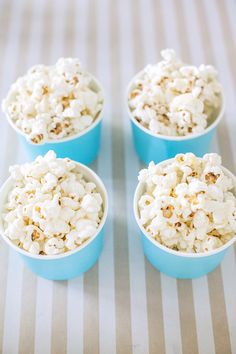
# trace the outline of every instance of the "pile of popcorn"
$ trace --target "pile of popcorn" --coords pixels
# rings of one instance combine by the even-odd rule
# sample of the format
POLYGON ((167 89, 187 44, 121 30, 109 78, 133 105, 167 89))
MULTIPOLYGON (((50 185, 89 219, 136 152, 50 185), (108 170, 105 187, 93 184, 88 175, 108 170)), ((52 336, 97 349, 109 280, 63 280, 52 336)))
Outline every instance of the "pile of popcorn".
POLYGON ((148 169, 141 170, 139 174, 139 181, 144 182, 145 190, 138 203, 140 222, 151 237, 161 244, 173 250, 192 253, 207 252, 215 249, 221 246, 235 236, 236 230, 236 199, 232 192, 234 186, 232 180, 223 172, 220 155, 214 154, 206 154, 202 159, 197 157, 191 153, 176 155, 172 162, 162 165, 155 165, 152 161, 149 165, 148 169))
POLYGON ((183 136, 200 133, 215 119, 221 104, 221 87, 217 79, 217 71, 211 66, 202 64, 198 68, 194 66, 186 65, 177 57, 175 51, 171 49, 167 49, 160 52, 163 60, 155 65, 149 65, 134 79, 128 98, 129 107, 132 115, 140 124, 155 134, 159 134, 171 136, 183 136))
POLYGON ((68 159, 57 159, 54 151, 49 151, 44 157, 40 156, 33 162, 22 165, 17 165, 10 168, 10 172, 14 183, 13 187, 9 193, 3 217, 5 233, 8 238, 17 246, 33 254, 48 255, 57 255, 75 249, 81 245, 95 234, 103 216, 103 200, 94 183, 85 180, 83 176, 78 170, 78 166, 72 161, 68 159))
POLYGON ((2 107, 4 112, 12 121, 20 131, 22 131, 31 142, 36 144, 68 137, 75 135, 84 130, 91 125, 98 116, 102 109, 103 103, 103 99, 101 91, 95 83, 93 78, 89 73, 82 69, 78 59, 66 58, 60 58, 54 66, 37 65, 31 68, 25 76, 21 77, 12 85, 6 98, 3 102, 2 107))

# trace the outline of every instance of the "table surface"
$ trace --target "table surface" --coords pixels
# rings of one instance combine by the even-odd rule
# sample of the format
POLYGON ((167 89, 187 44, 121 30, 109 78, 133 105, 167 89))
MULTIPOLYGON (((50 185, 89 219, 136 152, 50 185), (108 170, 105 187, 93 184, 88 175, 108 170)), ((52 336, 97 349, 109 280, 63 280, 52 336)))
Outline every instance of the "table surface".
MULTIPOLYGON (((126 86, 132 76, 146 64, 158 62, 161 48, 173 47, 185 61, 196 64, 211 63, 217 67, 226 95, 226 113, 211 150, 221 152, 225 166, 235 172, 236 126, 235 120, 236 68, 234 60, 236 56, 236 23, 233 15, 236 11, 236 3, 232 0, 132 0, 88 0, 56 0, 0 0, 1 31, 0 36, 0 94, 2 99, 12 82, 30 66, 37 63, 52 64, 61 56, 78 56, 86 68, 98 77, 105 89, 106 103, 101 152, 97 162, 92 166, 102 178, 109 192, 110 204, 110 213, 106 229, 104 250, 99 262, 83 276, 73 280, 62 282, 54 282, 38 278, 25 267, 19 258, 0 241, 0 352, 4 354, 49 354, 73 353, 98 354, 147 354, 214 353, 223 354, 236 353, 236 278, 235 249, 231 248, 220 267, 209 275, 196 280, 176 280, 159 273, 145 260, 140 247, 139 234, 132 212, 132 200, 140 165, 133 148, 129 123, 124 102, 126 86)), ((27 160, 14 133, 3 116, 1 120, 0 159, 1 183, 7 178, 9 165, 27 160)))

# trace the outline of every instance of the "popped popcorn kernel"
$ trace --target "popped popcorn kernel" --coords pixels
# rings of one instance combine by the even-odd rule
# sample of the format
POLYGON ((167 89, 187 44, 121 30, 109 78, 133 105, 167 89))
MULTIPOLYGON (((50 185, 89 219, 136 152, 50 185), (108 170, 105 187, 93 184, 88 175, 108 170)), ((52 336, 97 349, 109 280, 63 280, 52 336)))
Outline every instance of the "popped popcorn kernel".
POLYGON ((74 162, 68 159, 58 159, 53 151, 49 151, 44 157, 40 156, 32 163, 10 167, 10 171, 13 182, 13 186, 8 194, 3 217, 3 222, 6 236, 19 247, 32 254, 40 255, 44 256, 62 254, 78 247, 95 235, 102 219, 104 208, 102 197, 98 191, 95 183, 85 179, 74 162))
POLYGON ((138 206, 140 222, 151 237, 161 244, 174 250, 193 253, 206 252, 213 250, 223 245, 236 235, 236 196, 232 193, 233 187, 233 181, 225 174, 221 164, 221 159, 219 155, 215 154, 207 154, 200 158, 191 153, 185 154, 178 154, 170 163, 161 165, 155 165, 152 161, 147 169, 140 170, 138 180, 144 184, 144 191, 138 201, 138 206))
POLYGON ((132 83, 128 98, 128 103, 131 114, 140 124, 155 134, 159 134, 171 136, 185 136, 193 134, 202 133, 214 120, 218 115, 221 104, 221 87, 217 79, 217 72, 212 66, 200 65, 199 68, 189 65, 184 64, 177 56, 173 49, 166 49, 161 51, 162 61, 154 65, 149 65, 135 77, 132 83))
POLYGON ((57 140, 73 136, 86 129, 95 121, 102 109, 103 105, 103 99, 101 89, 90 74, 82 68, 78 59, 70 58, 60 58, 55 65, 49 66, 41 65, 37 65, 29 69, 25 76, 19 78, 11 87, 6 97, 2 103, 3 112, 7 115, 21 132, 25 135, 28 140, 34 144, 41 144, 50 141, 57 140))

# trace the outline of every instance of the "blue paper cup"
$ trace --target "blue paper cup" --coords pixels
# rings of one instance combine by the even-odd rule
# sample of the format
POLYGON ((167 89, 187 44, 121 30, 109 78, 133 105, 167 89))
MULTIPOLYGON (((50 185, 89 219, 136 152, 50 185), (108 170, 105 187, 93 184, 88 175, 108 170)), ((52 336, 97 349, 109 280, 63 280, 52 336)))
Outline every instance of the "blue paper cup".
MULTIPOLYGON (((54 150, 58 158, 63 158, 67 157, 78 162, 88 165, 92 163, 97 157, 99 152, 100 146, 101 126, 102 124, 103 108, 102 109, 98 116, 95 120, 89 127, 75 135, 68 137, 56 140, 51 140, 47 142, 40 144, 34 144, 29 140, 27 139, 27 135, 22 132, 12 121, 8 115, 7 116, 8 122, 18 135, 20 141, 24 147, 29 158, 33 160, 39 155, 44 155, 50 150, 54 150)), ((93 76, 93 81, 94 89, 99 91, 103 93, 101 86, 93 76)), ((103 106, 104 108, 104 101, 103 106)))
MULTIPOLYGON (((203 276, 214 270, 220 263, 229 247, 232 246, 236 239, 236 235, 229 241, 221 247, 206 253, 188 253, 176 251, 162 245, 151 237, 140 223, 140 220, 138 206, 138 201, 145 190, 145 184, 140 182, 136 189, 134 197, 134 213, 136 221, 141 231, 141 241, 144 254, 150 263, 159 271, 171 277, 183 279, 191 279, 203 276)), ((236 193, 236 177, 229 171, 225 168, 223 168, 224 173, 232 179, 234 184, 234 193, 236 193)), ((172 159, 160 163, 160 165, 170 163, 172 159)))
MULTIPOLYGON (((141 125, 133 116, 128 105, 128 97, 130 92, 133 87, 133 79, 128 87, 128 92, 126 101, 128 108, 128 112, 131 123, 134 146, 139 159, 148 165, 151 160, 157 163, 173 157, 177 154, 191 152, 195 154, 196 156, 201 157, 209 151, 211 143, 217 127, 223 116, 224 112, 224 97, 221 92, 221 105, 216 117, 202 133, 198 134, 194 134, 187 136, 171 136, 156 134, 141 125)), ((135 76, 136 78, 140 73, 135 76)))
POLYGON ((2 216, 8 193, 11 190, 13 181, 10 176, 0 190, 0 232, 4 241, 16 252, 20 255, 25 263, 31 270, 33 272, 39 276, 47 279, 56 280, 67 280, 78 276, 90 269, 97 261, 101 253, 103 246, 104 226, 106 221, 108 210, 108 199, 106 190, 104 185, 100 178, 89 168, 81 164, 77 163, 79 170, 87 180, 95 183, 99 192, 102 196, 104 208, 104 213, 100 224, 95 235, 82 245, 74 250, 58 255, 46 256, 38 255, 34 255, 14 245, 10 239, 5 235, 2 216))

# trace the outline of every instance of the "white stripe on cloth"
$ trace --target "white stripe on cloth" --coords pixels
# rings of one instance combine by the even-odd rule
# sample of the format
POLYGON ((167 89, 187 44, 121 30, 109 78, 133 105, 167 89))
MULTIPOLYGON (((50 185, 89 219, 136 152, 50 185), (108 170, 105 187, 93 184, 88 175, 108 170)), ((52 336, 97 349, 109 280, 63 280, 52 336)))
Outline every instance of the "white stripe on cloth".
MULTIPOLYGON (((21 308, 22 283, 23 269, 23 265, 22 261, 16 253, 10 250, 9 254, 7 275, 6 296, 4 321, 3 344, 2 353, 17 353, 18 351, 20 330, 21 308)), ((7 46, 3 63, 4 70, 3 71, 2 79, 4 87, 4 94, 5 96, 9 83, 14 82, 18 69, 18 57, 20 54, 20 36, 23 25, 23 10, 26 5, 25 0, 24 2, 18 1, 14 1, 12 5, 12 16, 11 25, 9 31, 8 46, 7 46)), ((4 157, 4 163, 11 163, 14 161, 11 161, 13 153, 16 153, 16 143, 10 150, 7 143, 11 140, 7 140, 6 145, 6 153, 4 157), (7 154, 11 151, 11 155, 7 154)), ((7 125, 5 134, 7 139, 10 139, 12 133, 11 128, 7 125)), ((17 154, 15 154, 15 163, 17 159, 17 154)), ((4 175, 5 177, 7 174, 6 169, 4 175)), ((6 120, 3 124, 7 124, 6 120)))
MULTIPOLYGON (((133 147, 130 123, 125 102, 126 98, 126 88, 131 78, 138 68, 134 68, 134 56, 139 53, 134 53, 131 24, 136 19, 132 18, 133 12, 132 8, 129 2, 124 0, 119 2, 119 22, 123 24, 120 27, 120 64, 122 69, 121 73, 123 105, 122 114, 125 145, 125 173, 127 189, 127 195, 126 199, 127 207, 129 254, 130 284, 131 308, 132 333, 133 353, 148 353, 148 334, 147 305, 146 292, 142 290, 146 288, 144 256, 141 247, 139 233, 133 214, 133 197, 135 188, 137 184, 137 177, 139 169, 139 163, 133 147), (132 169, 129 163, 132 161, 132 169)), ((142 48, 138 49, 142 52, 142 48)))
MULTIPOLYGON (((35 328, 35 353, 43 353, 47 354, 51 353, 51 344, 52 322, 53 289, 53 282, 38 278, 37 285, 36 317, 35 328)), ((48 55, 50 63, 54 63, 63 52, 63 32, 60 32, 61 25, 63 20, 62 14, 65 14, 65 9, 61 3, 59 7, 55 0, 53 2, 53 8, 52 12, 53 16, 48 20, 52 21, 53 26, 52 29, 52 42, 50 48, 42 48, 41 59, 43 61, 45 60, 44 56, 46 55, 45 50, 49 51, 48 55)), ((45 0, 45 6, 49 6, 45 0)), ((45 26, 49 23, 44 23, 45 26)), ((43 64, 49 64, 48 62, 43 64)))
MULTIPOLYGON (((101 150, 98 159, 98 173, 104 182, 108 192, 110 206, 114 197, 112 179, 112 159, 111 126, 112 114, 111 99, 112 75, 109 48, 109 44, 111 40, 109 28, 109 0, 102 0, 97 8, 97 76, 103 87, 106 92, 101 141, 101 150)), ((115 294, 114 271, 114 254, 113 231, 113 224, 112 219, 113 217, 112 208, 110 207, 107 222, 105 227, 104 242, 104 247, 103 252, 99 261, 99 333, 100 335, 99 339, 100 353, 108 354, 115 353, 116 349, 115 306, 115 294)))
MULTIPOLYGON (((3 54, 1 76, 0 84, 1 96, 1 101, 6 95, 11 84, 16 78, 17 62, 20 51, 19 47, 20 45, 19 36, 23 18, 21 17, 23 9, 22 8, 22 1, 13 0, 12 5, 11 14, 9 19, 10 23, 5 50, 3 54)), ((1 172, 0 181, 3 182, 7 178, 8 174, 9 153, 11 149, 9 147, 9 143, 12 142, 9 138, 9 135, 12 135, 12 129, 9 125, 5 117, 3 117, 1 124, 1 139, 0 168, 1 172)), ((14 148, 13 144, 11 144, 11 148, 14 148)))
MULTIPOLYGON (((232 115, 236 109, 235 98, 236 90, 232 80, 235 80, 230 70, 230 64, 227 57, 226 39, 223 37, 222 26, 215 3, 210 0, 210 1, 204 3, 206 11, 211 39, 212 47, 216 64, 219 70, 220 78, 226 94, 227 101, 225 118, 227 121, 231 144, 231 145, 234 152, 236 147, 235 138, 235 131, 232 127, 232 115), (216 37, 218 41, 215 41, 216 37)), ((236 329, 235 312, 231 310, 236 308, 236 283, 231 279, 236 279, 236 270, 235 255, 232 249, 226 256, 221 266, 223 279, 225 300, 229 329, 232 353, 236 352, 236 339, 235 335, 236 329)), ((236 163, 235 154, 233 154, 234 161, 236 163)), ((233 151, 226 153, 233 153, 233 151)), ((224 20, 227 21, 226 17, 224 20)))
POLYGON ((51 354, 51 332, 52 310, 52 300, 53 286, 53 282, 42 278, 38 278, 37 283, 36 311, 35 334, 35 354, 40 354, 42 353, 47 354, 51 354))
MULTIPOLYGON (((84 291, 83 276, 68 281, 68 285, 67 312, 67 352, 71 354, 83 353, 83 315, 84 295, 84 291)), ((81 19, 74 22, 75 29, 74 48, 74 56, 80 58, 82 65, 86 65, 86 24, 88 17, 88 1, 85 2, 75 1, 75 19, 81 19)))
MULTIPOLYGON (((176 352, 182 352, 182 344, 180 328, 180 319, 178 298, 177 285, 176 280, 161 274, 162 294, 163 312, 164 328, 166 348, 166 354, 172 354, 176 352)), ((174 48, 179 54, 180 52, 179 39, 177 35, 175 14, 174 14, 172 1, 168 0, 162 1, 161 2, 161 8, 163 16, 163 21, 164 29, 163 29, 166 42, 166 47, 170 48, 174 48)))

